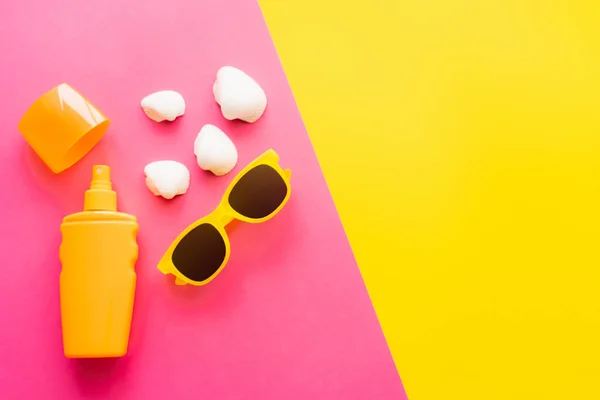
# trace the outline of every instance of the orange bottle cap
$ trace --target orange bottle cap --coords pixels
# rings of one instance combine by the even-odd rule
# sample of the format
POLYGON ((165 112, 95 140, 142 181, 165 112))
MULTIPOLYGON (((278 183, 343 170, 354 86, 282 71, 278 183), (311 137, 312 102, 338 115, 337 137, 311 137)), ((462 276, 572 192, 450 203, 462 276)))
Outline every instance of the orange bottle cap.
POLYGON ((29 144, 54 173, 58 173, 70 167, 86 155, 99 141, 109 126, 110 122, 98 109, 79 93, 66 83, 62 83, 37 99, 26 112, 19 124, 19 130, 29 144))

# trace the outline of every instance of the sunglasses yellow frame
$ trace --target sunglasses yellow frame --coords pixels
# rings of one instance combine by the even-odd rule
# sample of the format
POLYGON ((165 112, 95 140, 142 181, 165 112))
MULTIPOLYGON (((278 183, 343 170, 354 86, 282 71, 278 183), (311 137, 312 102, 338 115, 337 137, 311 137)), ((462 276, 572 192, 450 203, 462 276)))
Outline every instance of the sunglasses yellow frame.
POLYGON ((181 232, 166 251, 158 265, 158 269, 164 274, 171 274, 176 276, 175 284, 180 285, 190 284, 196 286, 202 286, 213 280, 221 271, 227 263, 230 255, 230 243, 224 227, 234 219, 250 223, 262 223, 274 217, 284 206, 287 202, 291 194, 291 188, 290 184, 291 170, 283 170, 278 164, 279 156, 273 149, 269 149, 239 172, 229 185, 221 201, 217 207, 213 212, 189 225, 185 230, 181 232), (282 178, 285 183, 287 190, 286 196, 281 203, 272 213, 265 217, 257 219, 247 217, 234 210, 229 203, 229 196, 232 190, 239 181, 251 170, 260 165, 267 165, 274 169, 282 178), (218 230, 225 244, 226 252, 222 263, 216 271, 208 278, 201 282, 192 280, 183 275, 175 266, 172 261, 172 256, 175 249, 181 240, 192 230, 198 226, 206 223, 210 224, 218 230))

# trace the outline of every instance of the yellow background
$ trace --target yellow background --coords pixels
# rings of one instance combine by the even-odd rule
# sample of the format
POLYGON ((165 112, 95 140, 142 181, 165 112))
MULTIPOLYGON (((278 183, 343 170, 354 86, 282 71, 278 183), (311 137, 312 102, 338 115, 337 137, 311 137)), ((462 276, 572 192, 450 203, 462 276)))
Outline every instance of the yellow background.
POLYGON ((430 399, 600 399, 600 6, 593 0, 376 0, 360 2, 309 0, 260 0, 261 6, 362 272, 407 392, 411 400, 430 399))

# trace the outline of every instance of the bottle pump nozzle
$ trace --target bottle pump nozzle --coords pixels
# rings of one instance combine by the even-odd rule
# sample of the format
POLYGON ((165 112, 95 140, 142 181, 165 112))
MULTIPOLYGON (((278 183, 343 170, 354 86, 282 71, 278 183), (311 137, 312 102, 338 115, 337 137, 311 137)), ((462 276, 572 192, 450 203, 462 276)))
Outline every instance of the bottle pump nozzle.
POLYGON ((84 211, 116 211, 116 192, 112 190, 112 186, 110 178, 110 167, 103 165, 93 165, 92 180, 90 185, 90 189, 85 192, 84 207, 84 211))

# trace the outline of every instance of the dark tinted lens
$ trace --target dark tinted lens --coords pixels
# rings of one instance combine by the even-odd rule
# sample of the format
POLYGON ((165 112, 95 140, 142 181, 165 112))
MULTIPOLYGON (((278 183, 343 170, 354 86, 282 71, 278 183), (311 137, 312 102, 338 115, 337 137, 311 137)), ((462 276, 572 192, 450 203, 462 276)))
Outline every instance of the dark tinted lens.
POLYGON ((234 210, 244 216, 255 219, 259 219, 267 216, 276 210, 286 197, 287 191, 287 187, 283 179, 277 171, 268 165, 260 165, 253 168, 241 178, 232 190, 229 196, 229 203, 234 210))
POLYGON ((192 280, 200 282, 209 278, 216 272, 223 262, 225 258, 226 250, 224 239, 216 228, 210 224, 201 224, 189 232, 178 244, 174 250, 172 256, 172 261, 174 265, 183 275, 192 280))

